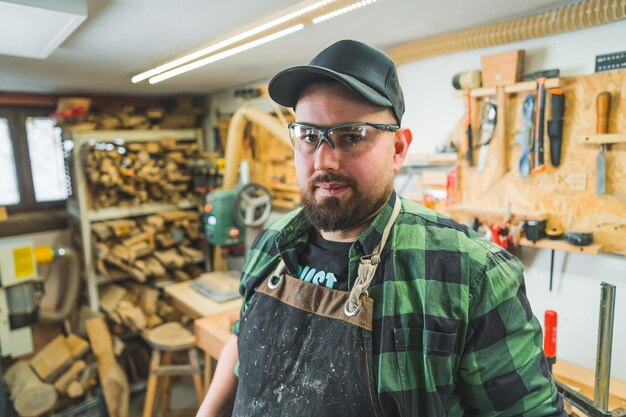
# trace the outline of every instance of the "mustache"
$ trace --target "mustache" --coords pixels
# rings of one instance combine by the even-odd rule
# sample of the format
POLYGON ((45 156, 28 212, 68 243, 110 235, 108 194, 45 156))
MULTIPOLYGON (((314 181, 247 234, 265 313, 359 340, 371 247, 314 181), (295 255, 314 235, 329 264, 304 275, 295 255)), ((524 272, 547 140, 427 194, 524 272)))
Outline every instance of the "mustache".
POLYGON ((345 184, 349 186, 355 186, 355 181, 351 178, 335 173, 331 172, 327 172, 314 177, 309 180, 309 188, 313 187, 320 183, 335 182, 341 183, 345 184))

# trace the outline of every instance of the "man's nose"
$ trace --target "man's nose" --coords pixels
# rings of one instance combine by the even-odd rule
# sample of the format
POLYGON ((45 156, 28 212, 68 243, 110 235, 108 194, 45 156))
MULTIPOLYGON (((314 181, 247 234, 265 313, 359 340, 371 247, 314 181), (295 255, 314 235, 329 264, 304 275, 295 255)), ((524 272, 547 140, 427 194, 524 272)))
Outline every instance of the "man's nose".
POLYGON ((338 169, 339 165, 339 152, 337 148, 333 149, 326 140, 322 140, 321 144, 317 148, 314 153, 314 166, 315 170, 321 171, 330 170, 334 170, 338 169))

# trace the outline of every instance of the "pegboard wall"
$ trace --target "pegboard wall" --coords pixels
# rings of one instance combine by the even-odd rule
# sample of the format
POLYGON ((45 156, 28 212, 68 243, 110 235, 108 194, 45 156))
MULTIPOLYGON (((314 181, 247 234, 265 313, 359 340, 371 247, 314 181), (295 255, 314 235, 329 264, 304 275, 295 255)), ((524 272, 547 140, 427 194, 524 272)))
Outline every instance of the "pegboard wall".
MULTIPOLYGON (((576 77, 560 78, 559 84, 565 95, 565 115, 560 167, 553 167, 550 163, 550 142, 546 129, 545 140, 545 158, 547 169, 542 173, 523 178, 518 171, 518 167, 522 149, 515 139, 517 132, 522 129, 524 122, 522 111, 523 100, 528 93, 506 93, 501 86, 492 98, 498 100, 498 119, 495 134, 482 172, 463 161, 458 166, 458 179, 460 200, 456 203, 466 207, 500 210, 503 214, 509 206, 513 213, 542 213, 547 216, 548 228, 561 227, 566 231, 570 230, 592 232, 596 243, 602 245, 602 251, 626 255, 626 143, 614 143, 606 146, 606 194, 596 195, 596 161, 600 145, 587 143, 586 137, 596 134, 597 119, 596 112, 596 96, 603 91, 608 91, 612 96, 608 127, 608 133, 626 135, 626 69, 576 77)), ((480 123, 481 107, 486 97, 475 97, 473 101, 472 124, 477 127, 480 123)), ((463 150, 464 136, 462 122, 452 132, 452 138, 463 150)), ((466 220, 472 209, 460 211, 450 210, 451 215, 459 220, 466 220)), ((551 117, 550 100, 548 94, 546 113, 546 121, 551 117)))

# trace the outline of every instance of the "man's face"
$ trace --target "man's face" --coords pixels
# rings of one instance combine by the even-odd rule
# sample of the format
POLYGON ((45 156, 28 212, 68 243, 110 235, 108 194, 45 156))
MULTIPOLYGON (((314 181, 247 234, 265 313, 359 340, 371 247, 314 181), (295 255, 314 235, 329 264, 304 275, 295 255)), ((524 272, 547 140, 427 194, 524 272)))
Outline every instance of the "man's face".
MULTIPOLYGON (((301 191, 304 209, 314 227, 324 231, 345 231, 360 226, 375 214, 387 201, 393 189, 393 175, 400 167, 406 155, 407 144, 398 152, 398 135, 403 140, 402 130, 397 133, 379 130, 366 139, 373 141, 372 146, 365 153, 351 154, 342 150, 337 146, 333 149, 325 142, 311 154, 296 149, 294 158, 298 183, 301 191)), ((397 123, 390 110, 376 106, 364 100, 342 85, 330 85, 320 84, 308 88, 298 100, 296 108, 296 121, 300 123, 324 126, 355 122, 363 122, 393 124, 397 123)))

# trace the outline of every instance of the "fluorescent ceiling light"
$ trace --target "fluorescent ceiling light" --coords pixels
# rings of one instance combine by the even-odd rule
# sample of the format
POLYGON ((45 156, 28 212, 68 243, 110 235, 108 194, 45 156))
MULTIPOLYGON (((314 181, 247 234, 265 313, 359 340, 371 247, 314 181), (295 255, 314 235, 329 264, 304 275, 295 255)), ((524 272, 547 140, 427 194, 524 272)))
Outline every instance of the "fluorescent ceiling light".
POLYGON ((322 0, 283 16, 236 35, 207 47, 191 53, 182 57, 159 66, 134 76, 130 79, 134 83, 139 82, 197 59, 250 37, 301 16, 333 2, 337 0, 322 0))
POLYGON ((164 80, 181 74, 203 66, 231 56, 269 42, 298 31, 304 28, 304 24, 299 24, 255 40, 238 46, 234 48, 212 55, 208 57, 160 74, 149 79, 149 84, 154 84, 164 80))
POLYGON ((333 18, 344 14, 350 12, 359 8, 373 3, 378 0, 364 0, 357 2, 345 7, 326 14, 313 19, 313 23, 316 24, 320 23, 333 18))

